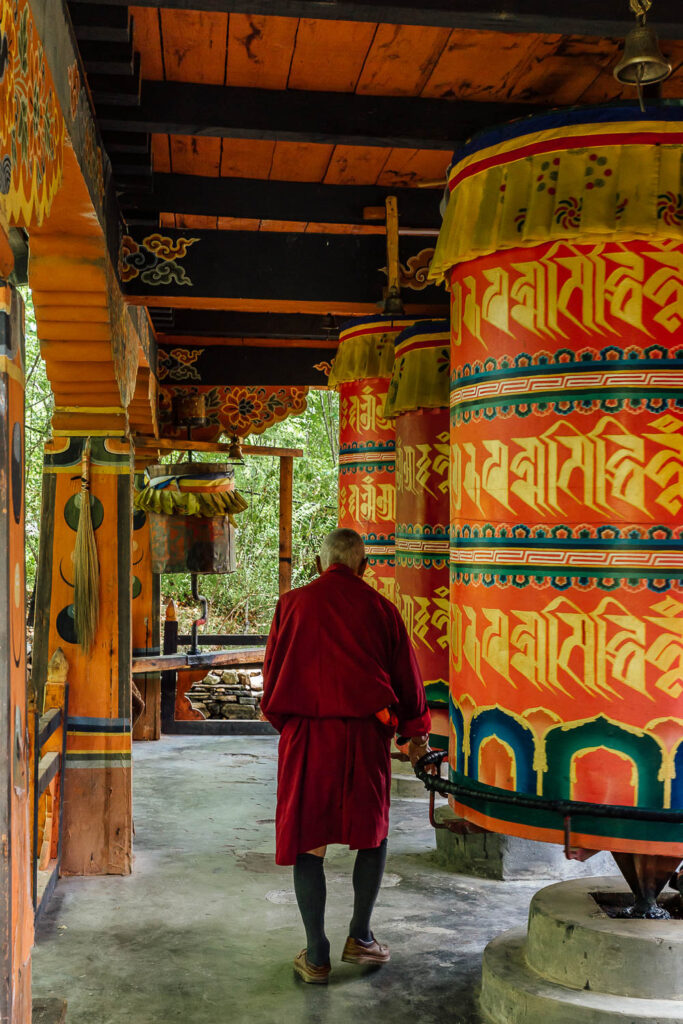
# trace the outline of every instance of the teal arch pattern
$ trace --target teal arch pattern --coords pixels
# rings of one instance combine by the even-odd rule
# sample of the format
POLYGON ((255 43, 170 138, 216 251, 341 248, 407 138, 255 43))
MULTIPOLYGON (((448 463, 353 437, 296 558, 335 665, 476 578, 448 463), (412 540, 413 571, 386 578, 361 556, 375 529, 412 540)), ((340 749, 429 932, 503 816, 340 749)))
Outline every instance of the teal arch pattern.
POLYGON ((449 712, 451 725, 455 734, 455 740, 456 770, 461 773, 465 774, 464 734, 464 719, 461 710, 451 696, 449 700, 449 712))
POLYGON ((534 739, 531 730, 499 707, 483 711, 474 717, 470 731, 470 760, 467 775, 478 781, 479 753, 482 743, 490 737, 496 737, 511 747, 515 756, 516 778, 516 791, 536 795, 536 774, 533 767, 534 757, 534 739))
POLYGON ((550 730, 546 738, 547 770, 544 774, 542 796, 554 799, 571 799, 570 767, 572 759, 576 753, 587 748, 602 747, 628 756, 635 764, 638 777, 638 807, 662 808, 664 804, 664 783, 658 778, 662 765, 662 751, 656 740, 649 736, 635 734, 601 716, 594 720, 574 726, 558 726, 550 730))

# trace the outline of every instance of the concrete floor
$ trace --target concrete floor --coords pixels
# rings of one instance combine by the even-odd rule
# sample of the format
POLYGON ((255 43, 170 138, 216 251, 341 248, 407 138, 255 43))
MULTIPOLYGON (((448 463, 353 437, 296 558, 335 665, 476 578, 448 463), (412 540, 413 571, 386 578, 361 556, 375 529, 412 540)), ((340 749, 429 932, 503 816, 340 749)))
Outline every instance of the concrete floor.
POLYGON ((157 743, 135 743, 135 860, 133 876, 61 880, 39 932, 33 963, 35 997, 62 996, 68 1000, 67 1024, 226 1024, 350 1024, 364 1015, 375 1024, 407 1019, 426 1024, 479 1024, 476 997, 483 948, 496 933, 525 923, 529 900, 541 883, 484 881, 443 871, 433 863, 434 837, 424 800, 394 800, 387 873, 373 921, 376 936, 392 946, 392 963, 379 970, 357 968, 339 961, 350 915, 352 854, 340 847, 328 852, 328 931, 332 944, 333 971, 328 989, 304 985, 293 976, 291 960, 304 943, 289 868, 276 868, 273 858, 277 739, 269 737, 168 737, 157 743))

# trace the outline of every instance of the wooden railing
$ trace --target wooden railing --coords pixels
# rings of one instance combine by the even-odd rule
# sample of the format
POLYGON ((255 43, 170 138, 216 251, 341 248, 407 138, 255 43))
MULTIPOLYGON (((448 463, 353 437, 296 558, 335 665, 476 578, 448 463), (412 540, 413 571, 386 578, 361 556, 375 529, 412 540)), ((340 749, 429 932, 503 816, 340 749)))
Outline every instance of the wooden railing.
POLYGON ((68 711, 68 685, 67 680, 68 664, 62 651, 59 647, 50 659, 41 708, 34 708, 31 726, 31 794, 32 892, 36 921, 46 908, 58 880, 61 861, 64 781, 68 711))

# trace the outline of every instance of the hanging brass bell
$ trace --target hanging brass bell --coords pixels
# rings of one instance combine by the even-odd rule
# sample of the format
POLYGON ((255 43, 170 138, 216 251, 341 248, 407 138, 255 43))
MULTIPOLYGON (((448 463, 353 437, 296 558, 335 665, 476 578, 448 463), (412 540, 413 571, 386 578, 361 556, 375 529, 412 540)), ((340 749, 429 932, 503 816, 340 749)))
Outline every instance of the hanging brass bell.
POLYGON ((626 35, 623 55, 613 70, 614 77, 621 83, 638 86, 657 83, 667 79, 672 71, 672 65, 660 51, 657 34, 646 24, 639 24, 626 35))

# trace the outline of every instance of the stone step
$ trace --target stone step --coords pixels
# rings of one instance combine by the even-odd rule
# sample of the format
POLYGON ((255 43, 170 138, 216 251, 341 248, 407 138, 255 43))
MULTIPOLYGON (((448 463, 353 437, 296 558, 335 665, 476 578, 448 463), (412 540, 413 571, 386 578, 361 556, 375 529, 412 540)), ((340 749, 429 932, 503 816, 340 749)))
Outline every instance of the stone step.
MULTIPOLYGON (((486 1024, 680 1024, 683 1019, 683 1000, 635 998, 571 988, 548 981, 530 967, 526 959, 526 931, 521 928, 500 935, 488 945, 484 953, 481 1000, 481 1009, 486 1024)), ((604 955, 610 956, 607 948, 604 955)))
MULTIPOLYGON (((536 893, 531 902, 526 956, 530 966, 548 980, 573 987, 634 998, 683 1000, 683 923, 679 920, 640 920, 612 918, 600 908, 592 894, 599 893, 614 897, 615 906, 628 894, 628 888, 622 876, 579 878, 549 886, 536 893)), ((680 903, 680 895, 672 892, 663 894, 663 902, 680 903)))
POLYGON ((391 791, 391 796, 395 798, 411 798, 424 800, 428 800, 429 794, 423 783, 412 772, 412 768, 410 775, 400 772, 395 772, 392 767, 391 791))

